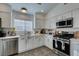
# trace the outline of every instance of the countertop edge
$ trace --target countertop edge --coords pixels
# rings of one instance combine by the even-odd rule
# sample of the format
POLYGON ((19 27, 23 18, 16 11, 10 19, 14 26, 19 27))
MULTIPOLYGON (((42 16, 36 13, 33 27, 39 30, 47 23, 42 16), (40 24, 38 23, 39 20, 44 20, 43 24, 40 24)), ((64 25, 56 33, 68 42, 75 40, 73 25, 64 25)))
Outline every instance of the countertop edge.
POLYGON ((6 39, 15 38, 19 38, 21 36, 17 35, 16 36, 12 36, 0 37, 0 41, 2 39, 6 39))

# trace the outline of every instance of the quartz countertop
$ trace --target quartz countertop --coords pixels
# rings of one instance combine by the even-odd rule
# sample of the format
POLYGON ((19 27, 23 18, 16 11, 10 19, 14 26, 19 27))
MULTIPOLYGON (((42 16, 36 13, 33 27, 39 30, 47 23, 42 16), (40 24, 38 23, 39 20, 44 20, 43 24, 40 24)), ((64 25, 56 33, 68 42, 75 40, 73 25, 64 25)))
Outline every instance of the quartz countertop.
POLYGON ((42 34, 33 34, 30 36, 40 36, 44 34, 42 34))
POLYGON ((73 38, 69 40, 75 41, 79 41, 79 38, 73 38))
POLYGON ((0 39, 6 39, 15 38, 19 38, 21 36, 17 35, 16 36, 12 36, 0 37, 0 39))
POLYGON ((73 38, 71 40, 70 38, 71 44, 77 44, 75 45, 79 44, 79 39, 73 38))

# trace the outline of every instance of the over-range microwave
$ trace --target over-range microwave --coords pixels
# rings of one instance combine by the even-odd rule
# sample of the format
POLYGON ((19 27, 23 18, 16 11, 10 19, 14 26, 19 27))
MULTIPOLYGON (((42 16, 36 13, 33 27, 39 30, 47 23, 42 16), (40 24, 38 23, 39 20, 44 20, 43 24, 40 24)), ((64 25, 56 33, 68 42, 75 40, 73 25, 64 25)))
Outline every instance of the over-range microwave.
POLYGON ((73 17, 69 17, 71 18, 68 18, 64 20, 57 22, 56 23, 56 27, 59 28, 64 28, 73 27, 73 17))
POLYGON ((73 25, 73 17, 69 18, 67 20, 67 25, 68 27, 72 27, 73 25))
POLYGON ((60 21, 56 23, 56 26, 59 27, 65 27, 66 25, 66 21, 60 21))

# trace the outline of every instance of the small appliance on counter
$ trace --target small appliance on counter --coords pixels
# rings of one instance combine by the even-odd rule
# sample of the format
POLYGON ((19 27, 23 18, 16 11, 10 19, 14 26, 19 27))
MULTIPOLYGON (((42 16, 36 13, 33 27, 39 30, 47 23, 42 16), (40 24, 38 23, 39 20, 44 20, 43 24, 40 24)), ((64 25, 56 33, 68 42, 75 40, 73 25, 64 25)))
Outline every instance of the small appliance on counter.
POLYGON ((10 36, 15 36, 16 35, 15 28, 11 28, 8 32, 7 34, 10 36))
POLYGON ((5 34, 2 28, 0 28, 0 37, 5 37, 6 36, 6 32, 5 34))
POLYGON ((51 35, 53 34, 53 29, 48 29, 48 34, 51 35))
POLYGON ((0 37, 11 36, 15 36, 16 35, 15 28, 0 28, 0 37))
POLYGON ((40 34, 45 34, 46 33, 45 29, 41 29, 40 32, 40 34))

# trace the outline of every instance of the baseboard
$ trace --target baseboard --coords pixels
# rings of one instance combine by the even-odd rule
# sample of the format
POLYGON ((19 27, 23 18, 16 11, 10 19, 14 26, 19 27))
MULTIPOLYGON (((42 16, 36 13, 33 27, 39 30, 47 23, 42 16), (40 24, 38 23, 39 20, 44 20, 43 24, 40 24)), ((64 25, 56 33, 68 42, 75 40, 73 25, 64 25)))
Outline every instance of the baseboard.
POLYGON ((27 51, 25 50, 21 50, 23 51, 18 51, 18 53, 21 53, 27 51))

